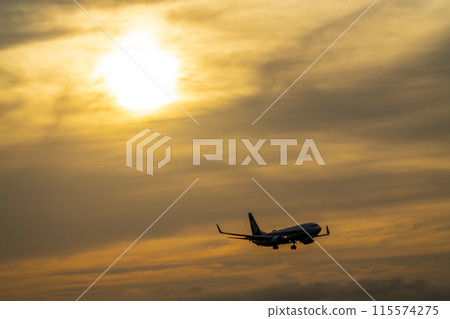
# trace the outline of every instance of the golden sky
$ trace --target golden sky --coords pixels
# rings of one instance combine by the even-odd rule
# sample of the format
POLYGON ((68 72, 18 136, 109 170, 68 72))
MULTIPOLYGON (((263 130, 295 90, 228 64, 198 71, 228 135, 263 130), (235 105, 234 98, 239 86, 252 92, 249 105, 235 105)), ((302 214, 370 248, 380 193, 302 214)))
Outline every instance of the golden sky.
MULTIPOLYGON (((299 246, 296 252, 284 245, 278 251, 228 239, 217 232, 216 222, 226 231, 250 233, 246 212, 252 211, 263 231, 277 229, 295 224, 250 178, 256 178, 299 222, 314 222, 331 227, 331 235, 318 240, 377 300, 448 300, 450 283, 449 145, 450 4, 446 1, 379 0, 262 119, 251 124, 372 2, 351 0, 301 1, 79 1, 84 7, 136 61, 201 124, 197 125, 170 100, 73 1, 5 1, 0 14, 0 191, 0 300, 74 300, 198 177, 200 181, 84 296, 82 300, 365 300, 369 298, 315 245, 299 246), (226 161, 192 166, 192 138, 281 138, 314 139, 327 165, 278 166, 278 154, 267 144, 260 152, 270 165, 227 166, 226 161), (172 137, 172 162, 151 177, 125 166, 125 141, 146 127, 172 137)), ((289 155, 291 165, 298 153, 299 146, 289 155)), ((240 145, 238 162, 247 155, 240 145)))

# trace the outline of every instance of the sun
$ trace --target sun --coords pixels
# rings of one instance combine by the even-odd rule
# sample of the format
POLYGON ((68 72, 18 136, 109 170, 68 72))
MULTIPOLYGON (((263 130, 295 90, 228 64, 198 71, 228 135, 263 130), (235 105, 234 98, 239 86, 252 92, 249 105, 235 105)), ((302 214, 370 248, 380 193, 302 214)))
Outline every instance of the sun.
POLYGON ((180 62, 168 52, 160 49, 151 34, 144 32, 134 32, 117 39, 117 43, 119 43, 126 52, 125 54, 119 47, 116 51, 105 54, 101 57, 95 71, 95 78, 101 78, 106 89, 116 100, 118 105, 124 108, 132 111, 149 112, 169 103, 176 99, 176 87, 180 62))

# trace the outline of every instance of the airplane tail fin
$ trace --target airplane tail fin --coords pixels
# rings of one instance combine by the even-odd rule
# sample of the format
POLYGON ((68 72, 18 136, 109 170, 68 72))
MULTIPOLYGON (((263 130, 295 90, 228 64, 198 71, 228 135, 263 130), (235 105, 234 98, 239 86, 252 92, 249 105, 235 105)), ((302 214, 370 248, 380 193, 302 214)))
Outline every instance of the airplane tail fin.
POLYGON ((253 235, 262 235, 263 233, 258 226, 252 214, 253 213, 249 213, 249 218, 252 234, 253 235))

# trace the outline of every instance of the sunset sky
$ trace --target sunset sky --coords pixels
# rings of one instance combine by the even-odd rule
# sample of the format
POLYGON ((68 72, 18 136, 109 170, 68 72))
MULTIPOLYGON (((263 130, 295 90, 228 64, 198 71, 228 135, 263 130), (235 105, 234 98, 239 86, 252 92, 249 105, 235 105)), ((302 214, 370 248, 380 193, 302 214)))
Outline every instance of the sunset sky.
MULTIPOLYGON (((450 300, 450 151, 450 19, 450 1, 440 0, 379 0, 257 123, 251 124, 371 4, 374 0, 204 1, 78 1, 103 26, 103 30, 71 0, 3 0, 0 17, 0 300, 75 300, 193 181, 200 179, 81 299, 86 300, 370 300, 366 294, 316 245, 299 245, 295 252, 286 245, 277 250, 227 238, 217 232, 216 223, 225 231, 250 234, 247 213, 251 211, 264 232, 296 224, 251 179, 257 180, 299 223, 312 222, 329 226, 332 235, 317 240, 376 300, 450 300), (300 146, 289 147, 288 166, 279 166, 279 148, 265 144, 260 152, 269 165, 228 166, 226 160, 192 165, 192 138, 250 139, 297 138, 300 146), (146 127, 171 137, 172 161, 151 176, 125 166, 125 142, 146 127), (314 162, 293 166, 303 140, 313 138, 327 165, 320 167, 314 162), (174 103, 140 68, 144 69, 178 104, 174 103), (180 105, 196 120, 189 118, 180 105)), ((248 154, 240 143, 237 151, 238 165, 248 154)))

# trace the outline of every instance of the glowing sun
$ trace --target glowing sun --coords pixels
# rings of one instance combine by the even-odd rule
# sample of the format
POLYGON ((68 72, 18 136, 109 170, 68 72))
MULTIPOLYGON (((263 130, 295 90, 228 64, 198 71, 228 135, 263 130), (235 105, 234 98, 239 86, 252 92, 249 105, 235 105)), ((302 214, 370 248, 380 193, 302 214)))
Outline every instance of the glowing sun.
POLYGON ((117 101, 120 106, 133 111, 150 111, 174 101, 170 98, 176 99, 176 94, 175 89, 177 81, 177 75, 179 68, 179 63, 169 52, 161 50, 150 34, 143 32, 134 32, 116 40, 128 54, 128 55, 118 48, 116 51, 106 54, 101 57, 95 72, 95 77, 103 79, 106 87, 109 92, 117 101))

